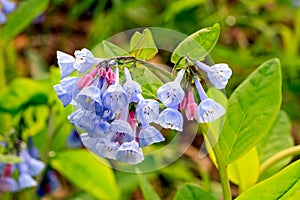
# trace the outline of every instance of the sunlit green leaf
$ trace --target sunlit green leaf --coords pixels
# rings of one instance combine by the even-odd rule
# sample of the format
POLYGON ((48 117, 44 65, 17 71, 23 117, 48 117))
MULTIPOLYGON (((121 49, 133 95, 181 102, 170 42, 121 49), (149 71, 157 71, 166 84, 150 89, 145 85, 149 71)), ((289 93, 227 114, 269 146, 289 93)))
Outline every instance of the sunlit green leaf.
POLYGON ((118 56, 128 56, 129 54, 129 53, 125 51, 125 50, 110 42, 103 40, 105 41, 103 41, 92 50, 94 51, 92 51, 95 56, 103 58, 108 58, 118 56))
POLYGON ((158 51, 154 41, 152 35, 151 31, 149 29, 145 29, 142 33, 136 32, 135 32, 130 41, 130 54, 137 58, 139 58, 143 60, 148 60, 154 57, 158 51))
POLYGON ((0 111, 4 112, 8 112, 12 114, 15 114, 29 105, 34 105, 47 104, 48 102, 48 92, 49 94, 48 88, 46 88, 41 84, 40 83, 35 81, 28 78, 18 78, 13 81, 6 89, 0 93, 0 111))
POLYGON ((0 154, 0 163, 3 163, 16 164, 20 162, 21 162, 22 159, 20 159, 22 158, 15 155, 6 154, 8 155, 6 155, 0 154))
POLYGON ((276 116, 279 111, 281 103, 281 74, 280 63, 278 59, 271 59, 263 64, 248 77, 233 93, 230 97, 227 104, 227 112, 223 129, 219 139, 219 143, 225 160, 228 163, 232 162, 244 155, 257 144, 262 137, 269 131, 276 118, 276 116))
POLYGON ((190 57, 191 59, 198 60, 202 59, 212 50, 216 43, 219 37, 220 31, 220 26, 219 24, 215 24, 211 27, 204 28, 194 33, 182 41, 176 48, 172 54, 171 59, 172 63, 177 63, 180 59, 182 56, 186 55, 190 57))
POLYGON ((230 180, 234 183, 239 186, 239 188, 240 192, 244 191, 248 188, 256 183, 258 179, 259 175, 259 159, 257 151, 255 147, 254 147, 242 157, 228 165, 228 175, 230 180))
MULTIPOLYGON (((273 125, 271 129, 263 138, 257 145, 257 149, 259 154, 260 159, 260 163, 262 163, 275 154, 285 149, 293 146, 294 144, 293 139, 291 135, 291 123, 288 116, 284 111, 280 111, 277 116, 276 120, 273 125)), ((269 176, 270 176, 279 170, 290 162, 291 158, 287 158, 283 160, 279 162, 278 162, 262 174, 261 175, 260 179, 263 179, 269 176)))
POLYGON ((65 177, 72 183, 91 194, 97 198, 102 199, 118 199, 119 195, 119 190, 115 181, 114 175, 112 170, 105 161, 106 160, 101 159, 101 162, 94 157, 91 153, 83 149, 77 150, 69 150, 62 152, 57 153, 57 156, 52 159, 50 163, 52 167, 60 173, 65 177))
POLYGON ((260 199, 275 200, 294 200, 299 199, 300 195, 300 172, 299 174, 300 168, 300 159, 285 168, 273 176, 257 184, 244 192, 239 196, 235 199, 238 200, 260 199))
POLYGON ((204 190, 200 187, 196 185, 190 184, 186 184, 179 188, 179 189, 175 196, 174 200, 197 200, 201 199, 210 200, 216 200, 216 198, 214 197, 208 192, 204 190))
POLYGON ((146 200, 158 200, 160 199, 158 195, 150 184, 145 176, 139 173, 137 175, 139 179, 139 184, 141 188, 143 195, 146 200))
POLYGON ((42 0, 44 1, 36 0, 28 0, 26 1, 20 2, 20 3, 15 11, 10 14, 7 21, 5 26, 3 28, 3 35, 2 33, 3 38, 8 39, 12 38, 17 35, 21 32, 29 25, 34 21, 36 17, 37 17, 45 11, 50 1, 48 0, 42 0))

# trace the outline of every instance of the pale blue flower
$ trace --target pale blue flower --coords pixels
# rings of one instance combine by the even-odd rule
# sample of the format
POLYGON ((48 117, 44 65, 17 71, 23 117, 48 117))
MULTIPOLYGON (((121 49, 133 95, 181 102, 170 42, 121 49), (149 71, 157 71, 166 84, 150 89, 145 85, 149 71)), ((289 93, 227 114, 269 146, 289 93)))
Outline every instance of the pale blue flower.
POLYGON ((95 147, 96 153, 102 157, 112 159, 116 159, 116 155, 118 148, 119 150, 120 144, 117 142, 113 142, 110 140, 105 138, 101 138, 96 142, 95 147))
POLYGON ((156 100, 150 99, 146 99, 148 100, 140 100, 136 108, 136 117, 139 122, 144 123, 149 123, 154 122, 158 119, 159 115, 159 104, 156 100))
POLYGON ((142 162, 144 159, 144 157, 141 149, 136 141, 133 141, 129 142, 124 142, 119 148, 116 154, 116 160, 118 160, 118 161, 130 164, 136 164, 142 162))
POLYGON ((116 67, 116 73, 115 71, 116 76, 116 80, 114 85, 110 85, 104 93, 103 96, 102 100, 103 104, 104 107, 114 112, 118 112, 122 110, 124 107, 128 106, 128 98, 125 91, 121 85, 119 83, 119 74, 118 67, 116 67))
POLYGON ((71 102, 73 98, 79 91, 76 85, 76 83, 78 79, 77 77, 66 77, 60 81, 60 84, 54 85, 54 90, 55 90, 57 94, 59 99, 60 99, 64 106, 66 106, 71 102))
POLYGON ((184 96, 184 92, 180 85, 180 83, 184 75, 185 71, 183 68, 178 74, 175 80, 171 82, 166 83, 157 89, 157 96, 162 103, 166 106, 169 107, 173 107, 177 105, 183 100, 184 96))
POLYGON ((14 9, 15 11, 16 6, 16 5, 17 4, 12 1, 6 0, 0 0, 0 4, 2 4, 2 8, 3 12, 7 14, 13 11, 14 9))
POLYGON ((106 122, 105 122, 98 118, 98 116, 94 113, 96 112, 81 109, 77 109, 75 112, 71 113, 68 117, 69 121, 75 126, 86 131, 97 135, 98 136, 102 136, 104 135, 106 130, 104 130, 106 126, 106 122))
POLYGON ((210 81, 215 88, 220 89, 224 89, 226 86, 231 75, 232 75, 232 71, 228 66, 228 65, 223 63, 217 64, 214 65, 210 67, 198 61, 195 62, 195 63, 198 68, 199 66, 199 68, 207 73, 207 76, 210 81))
POLYGON ((131 141, 135 139, 135 134, 132 129, 130 125, 127 121, 121 120, 114 120, 110 125, 107 130, 107 137, 113 141, 116 142, 122 143, 131 141))
POLYGON ((89 85, 91 86, 84 87, 78 94, 75 99, 75 100, 83 109, 91 111, 100 112, 101 112, 102 106, 102 102, 100 98, 101 94, 100 93, 100 89, 97 87, 93 85, 89 85))
POLYGON ((11 177, 1 177, 0 182, 0 192, 16 192, 18 189, 18 185, 16 181, 11 177))
POLYGON ((19 163, 18 165, 17 163, 17 168, 19 172, 18 183, 18 187, 19 185, 18 189, 21 190, 23 189, 37 186, 37 182, 33 179, 31 175, 29 174, 28 173, 30 169, 26 168, 26 166, 24 166, 24 163, 19 163))
POLYGON ((6 18, 5 14, 0 10, 0 25, 5 23, 7 19, 6 18))
POLYGON ((201 101, 198 107, 198 122, 201 123, 211 122, 214 121, 226 113, 226 111, 224 107, 220 104, 216 102, 212 99, 208 98, 206 94, 197 77, 194 77, 195 85, 198 91, 201 101))
POLYGON ((58 63, 60 70, 61 77, 64 78, 73 72, 75 69, 74 67, 75 59, 74 57, 70 55, 60 51, 57 51, 57 55, 58 63))
POLYGON ((80 134, 80 138, 85 147, 94 153, 97 154, 96 143, 101 139, 98 137, 90 137, 92 136, 88 133, 82 133, 84 134, 80 134))
POLYGON ((44 163, 41 161, 31 157, 26 149, 22 149, 24 150, 21 150, 20 155, 22 158, 23 159, 22 163, 24 163, 27 167, 28 174, 30 174, 32 176, 36 176, 40 174, 45 167, 45 163, 44 163))
POLYGON ((123 87, 127 95, 129 103, 132 102, 138 102, 139 100, 140 99, 136 96, 141 93, 142 90, 140 84, 135 81, 133 81, 129 71, 125 66, 124 70, 124 74, 125 74, 126 81, 123 85, 123 87))
POLYGON ((159 116, 158 123, 159 124, 163 127, 167 129, 177 130, 178 131, 182 131, 183 129, 183 119, 182 115, 178 110, 171 108, 167 108, 161 112, 159 116))
POLYGON ((75 54, 75 59, 74 68, 80 73, 86 72, 89 69, 95 64, 97 64, 97 62, 101 62, 103 59, 98 60, 94 58, 94 56, 88 49, 84 48, 81 50, 76 50, 74 54, 75 54))
POLYGON ((150 145, 150 144, 164 141, 165 139, 162 134, 161 134, 159 130, 158 130, 154 127, 147 124, 143 126, 139 133, 138 138, 138 142, 140 147, 144 147, 150 145))

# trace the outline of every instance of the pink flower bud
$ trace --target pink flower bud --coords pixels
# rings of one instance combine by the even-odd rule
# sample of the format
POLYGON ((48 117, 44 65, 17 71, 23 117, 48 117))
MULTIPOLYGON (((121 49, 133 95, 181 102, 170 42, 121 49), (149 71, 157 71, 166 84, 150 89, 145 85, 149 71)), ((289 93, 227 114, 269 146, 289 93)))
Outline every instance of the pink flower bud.
POLYGON ((80 78, 77 83, 78 88, 81 89, 87 86, 90 86, 93 82, 94 79, 93 76, 90 75, 90 74, 86 74, 80 78))

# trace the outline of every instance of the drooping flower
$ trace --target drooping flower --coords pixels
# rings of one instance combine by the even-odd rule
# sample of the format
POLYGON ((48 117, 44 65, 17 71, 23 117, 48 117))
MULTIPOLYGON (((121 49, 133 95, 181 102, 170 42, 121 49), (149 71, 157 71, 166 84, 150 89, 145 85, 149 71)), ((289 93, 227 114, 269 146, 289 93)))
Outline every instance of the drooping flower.
POLYGON ((13 2, 8 0, 0 0, 0 24, 4 24, 6 21, 6 15, 4 14, 7 14, 13 11, 16 7, 16 3, 13 2))
POLYGON ((28 172, 30 169, 29 170, 27 166, 25 166, 25 163, 20 163, 16 165, 19 172, 18 182, 19 190, 21 190, 23 189, 37 186, 37 183, 28 172))
POLYGON ((61 77, 64 78, 66 77, 74 71, 75 69, 74 67, 75 59, 74 57, 70 55, 60 51, 57 51, 57 55, 58 63, 60 70, 61 77))
POLYGON ((156 100, 150 99, 141 99, 138 104, 136 108, 136 116, 138 121, 142 123, 149 123, 154 122, 158 119, 159 115, 159 104, 156 100))
POLYGON ((178 110, 171 108, 166 108, 160 113, 159 118, 157 122, 163 127, 167 129, 177 130, 178 131, 182 131, 183 129, 183 119, 182 115, 178 110))
POLYGON ((74 54, 75 54, 75 59, 74 68, 77 69, 78 73, 81 73, 85 72, 89 69, 95 64, 97 64, 97 62, 100 62, 104 59, 95 59, 93 55, 88 49, 84 48, 81 50, 76 50, 74 54))
POLYGON ((128 68, 125 67, 124 69, 124 73, 125 75, 126 81, 123 85, 123 87, 128 97, 129 104, 131 102, 138 102, 139 100, 140 99, 136 96, 141 93, 142 90, 140 84, 135 81, 133 81, 129 71, 128 68))
POLYGON ((208 98, 206 94, 197 77, 194 77, 195 85, 198 91, 201 101, 198 107, 198 122, 201 123, 211 122, 214 121, 226 113, 226 111, 224 107, 223 106, 212 99, 208 98))
POLYGON ((116 155, 118 148, 119 150, 120 144, 118 142, 114 142, 110 140, 105 138, 102 138, 98 140, 95 145, 95 149, 96 153, 102 157, 112 159, 116 159, 116 155))
POLYGON ((188 120, 191 120, 196 119, 197 121, 197 112, 198 108, 197 110, 198 105, 195 102, 193 92, 191 88, 188 89, 187 101, 184 107, 185 109, 186 116, 188 120))
POLYGON ((162 135, 159 130, 158 130, 154 127, 148 124, 145 124, 140 131, 138 137, 138 142, 140 147, 144 147, 154 143, 161 142, 165 140, 165 139, 162 135))
POLYGON ((123 120, 114 120, 110 125, 108 128, 107 133, 107 137, 112 140, 112 141, 121 143, 128 142, 129 142, 135 139, 135 135, 130 125, 127 121, 123 120))
POLYGON ((126 163, 131 164, 136 164, 142 162, 144 159, 143 152, 142 154, 142 149, 140 148, 138 143, 134 140, 130 142, 124 142, 119 148, 116 154, 116 160, 126 163))
POLYGON ((168 107, 172 107, 176 106, 183 100, 184 96, 184 92, 180 85, 180 83, 184 75, 185 71, 184 69, 181 69, 176 78, 174 81, 165 83, 165 84, 158 88, 157 92, 157 96, 162 103, 166 106, 168 107))
POLYGON ((195 62, 195 63, 197 67, 206 72, 208 78, 214 87, 218 89, 224 89, 226 86, 228 82, 228 80, 232 74, 232 70, 228 67, 228 65, 224 63, 216 64, 210 67, 203 63, 198 61, 195 62))
POLYGON ((116 76, 116 80, 114 84, 115 85, 110 85, 104 93, 103 96, 102 100, 103 104, 104 107, 114 112, 118 112, 122 110, 122 108, 123 108, 128 105, 128 98, 125 91, 121 85, 119 83, 119 74, 118 67, 116 67, 116 73, 115 71, 116 76))
POLYGON ((97 87, 93 85, 89 85, 91 86, 84 87, 78 94, 75 99, 76 102, 84 109, 90 111, 94 111, 100 113, 102 108, 102 102, 100 98, 101 94, 100 93, 100 89, 97 87))
POLYGON ((60 84, 54 85, 54 90, 55 90, 57 94, 59 99, 60 99, 64 106, 66 106, 71 103, 71 102, 73 98, 79 91, 77 86, 76 85, 78 78, 76 77, 66 77, 60 81, 60 84))
POLYGON ((40 174, 45 167, 45 164, 41 161, 31 157, 26 149, 22 149, 20 153, 20 155, 22 158, 23 159, 22 164, 25 164, 27 166, 28 170, 28 174, 30 174, 32 176, 36 176, 40 174))

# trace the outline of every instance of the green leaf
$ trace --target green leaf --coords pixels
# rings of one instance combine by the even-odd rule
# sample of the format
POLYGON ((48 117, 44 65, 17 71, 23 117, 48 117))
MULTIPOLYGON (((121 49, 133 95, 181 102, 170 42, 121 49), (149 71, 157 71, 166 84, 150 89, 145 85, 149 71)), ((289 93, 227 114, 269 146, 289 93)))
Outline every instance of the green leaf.
POLYGON ((142 32, 144 33, 135 32, 130 41, 130 54, 135 57, 144 60, 148 60, 152 58, 156 55, 158 51, 154 41, 152 35, 151 31, 148 29, 146 29, 142 32))
POLYGON ((160 199, 158 195, 150 184, 145 176, 138 172, 137 171, 138 175, 137 173, 139 180, 139 184, 141 188, 143 195, 146 200, 160 200, 160 199))
POLYGON ((14 155, 9 155, 11 154, 6 155, 0 154, 0 163, 3 163, 16 164, 22 161, 22 158, 14 155))
POLYGON ((226 163, 230 163, 244 155, 258 143, 262 138, 269 131, 273 124, 279 111, 281 103, 281 74, 280 63, 278 59, 272 59, 264 63, 249 76, 233 93, 230 97, 227 104, 227 111, 224 126, 218 142, 219 142, 224 159, 226 163))
POLYGON ((157 90, 163 83, 155 74, 146 67, 144 65, 137 63, 137 65, 134 70, 133 72, 134 80, 140 84, 142 88, 142 93, 145 99, 146 98, 157 98, 156 96, 156 92, 157 90))
POLYGON ((215 200, 217 199, 210 194, 210 193, 204 190, 200 187, 196 185, 190 184, 186 184, 179 188, 179 189, 175 196, 174 200, 197 200, 201 199, 208 200, 215 200))
MULTIPOLYGON (((275 154, 294 145, 293 139, 291 135, 291 124, 290 120, 288 116, 284 111, 280 111, 277 116, 276 120, 273 125, 271 129, 263 138, 257 145, 257 149, 259 154, 260 159, 260 163, 262 163, 275 154)), ((260 179, 263 179, 270 176, 278 171, 290 162, 291 158, 287 158, 277 163, 270 168, 262 174, 261 175, 260 179)))
POLYGON ((234 183, 239 186, 239 188, 240 192, 244 191, 248 188, 256 183, 258 179, 259 175, 259 159, 257 151, 255 147, 254 147, 242 157, 228 165, 228 175, 230 180, 234 183))
POLYGON ((198 60, 202 59, 212 50, 216 43, 219 37, 220 31, 220 26, 219 24, 215 24, 211 27, 204 28, 194 33, 182 41, 176 48, 172 54, 171 58, 171 62, 176 63, 179 61, 182 56, 186 55, 190 57, 190 58, 194 60, 198 60))
POLYGON ((285 199, 288 200, 295 199, 299 199, 300 195, 299 190, 300 192, 300 160, 298 160, 288 166, 273 176, 259 183, 242 193, 236 200, 262 199, 272 200, 276 200, 280 199, 281 200, 285 199))
POLYGON ((28 78, 18 78, 13 81, 8 87, 8 88, 0 93, 0 111, 3 112, 7 112, 13 114, 15 114, 30 105, 34 105, 47 104, 48 102, 48 95, 49 91, 41 84, 40 83, 35 81, 28 78))
POLYGON ((94 51, 92 51, 94 55, 103 58, 108 58, 118 56, 129 56, 129 53, 123 49, 118 46, 114 44, 104 40, 105 41, 103 41, 92 50, 94 51))
POLYGON ((26 0, 28 1, 21 2, 15 11, 13 11, 10 15, 9 13, 8 19, 4 27, 3 28, 2 35, 4 39, 10 39, 14 37, 20 33, 34 21, 36 17, 37 17, 45 11, 50 1, 48 0, 42 0, 44 1, 38 0, 26 0))
POLYGON ((105 160, 98 158, 98 159, 86 150, 80 149, 78 150, 68 150, 63 152, 57 153, 57 156, 52 159, 50 163, 52 167, 60 173, 71 182, 78 187, 84 190, 99 199, 119 199, 119 190, 115 181, 114 175, 112 170, 109 165, 105 160))

